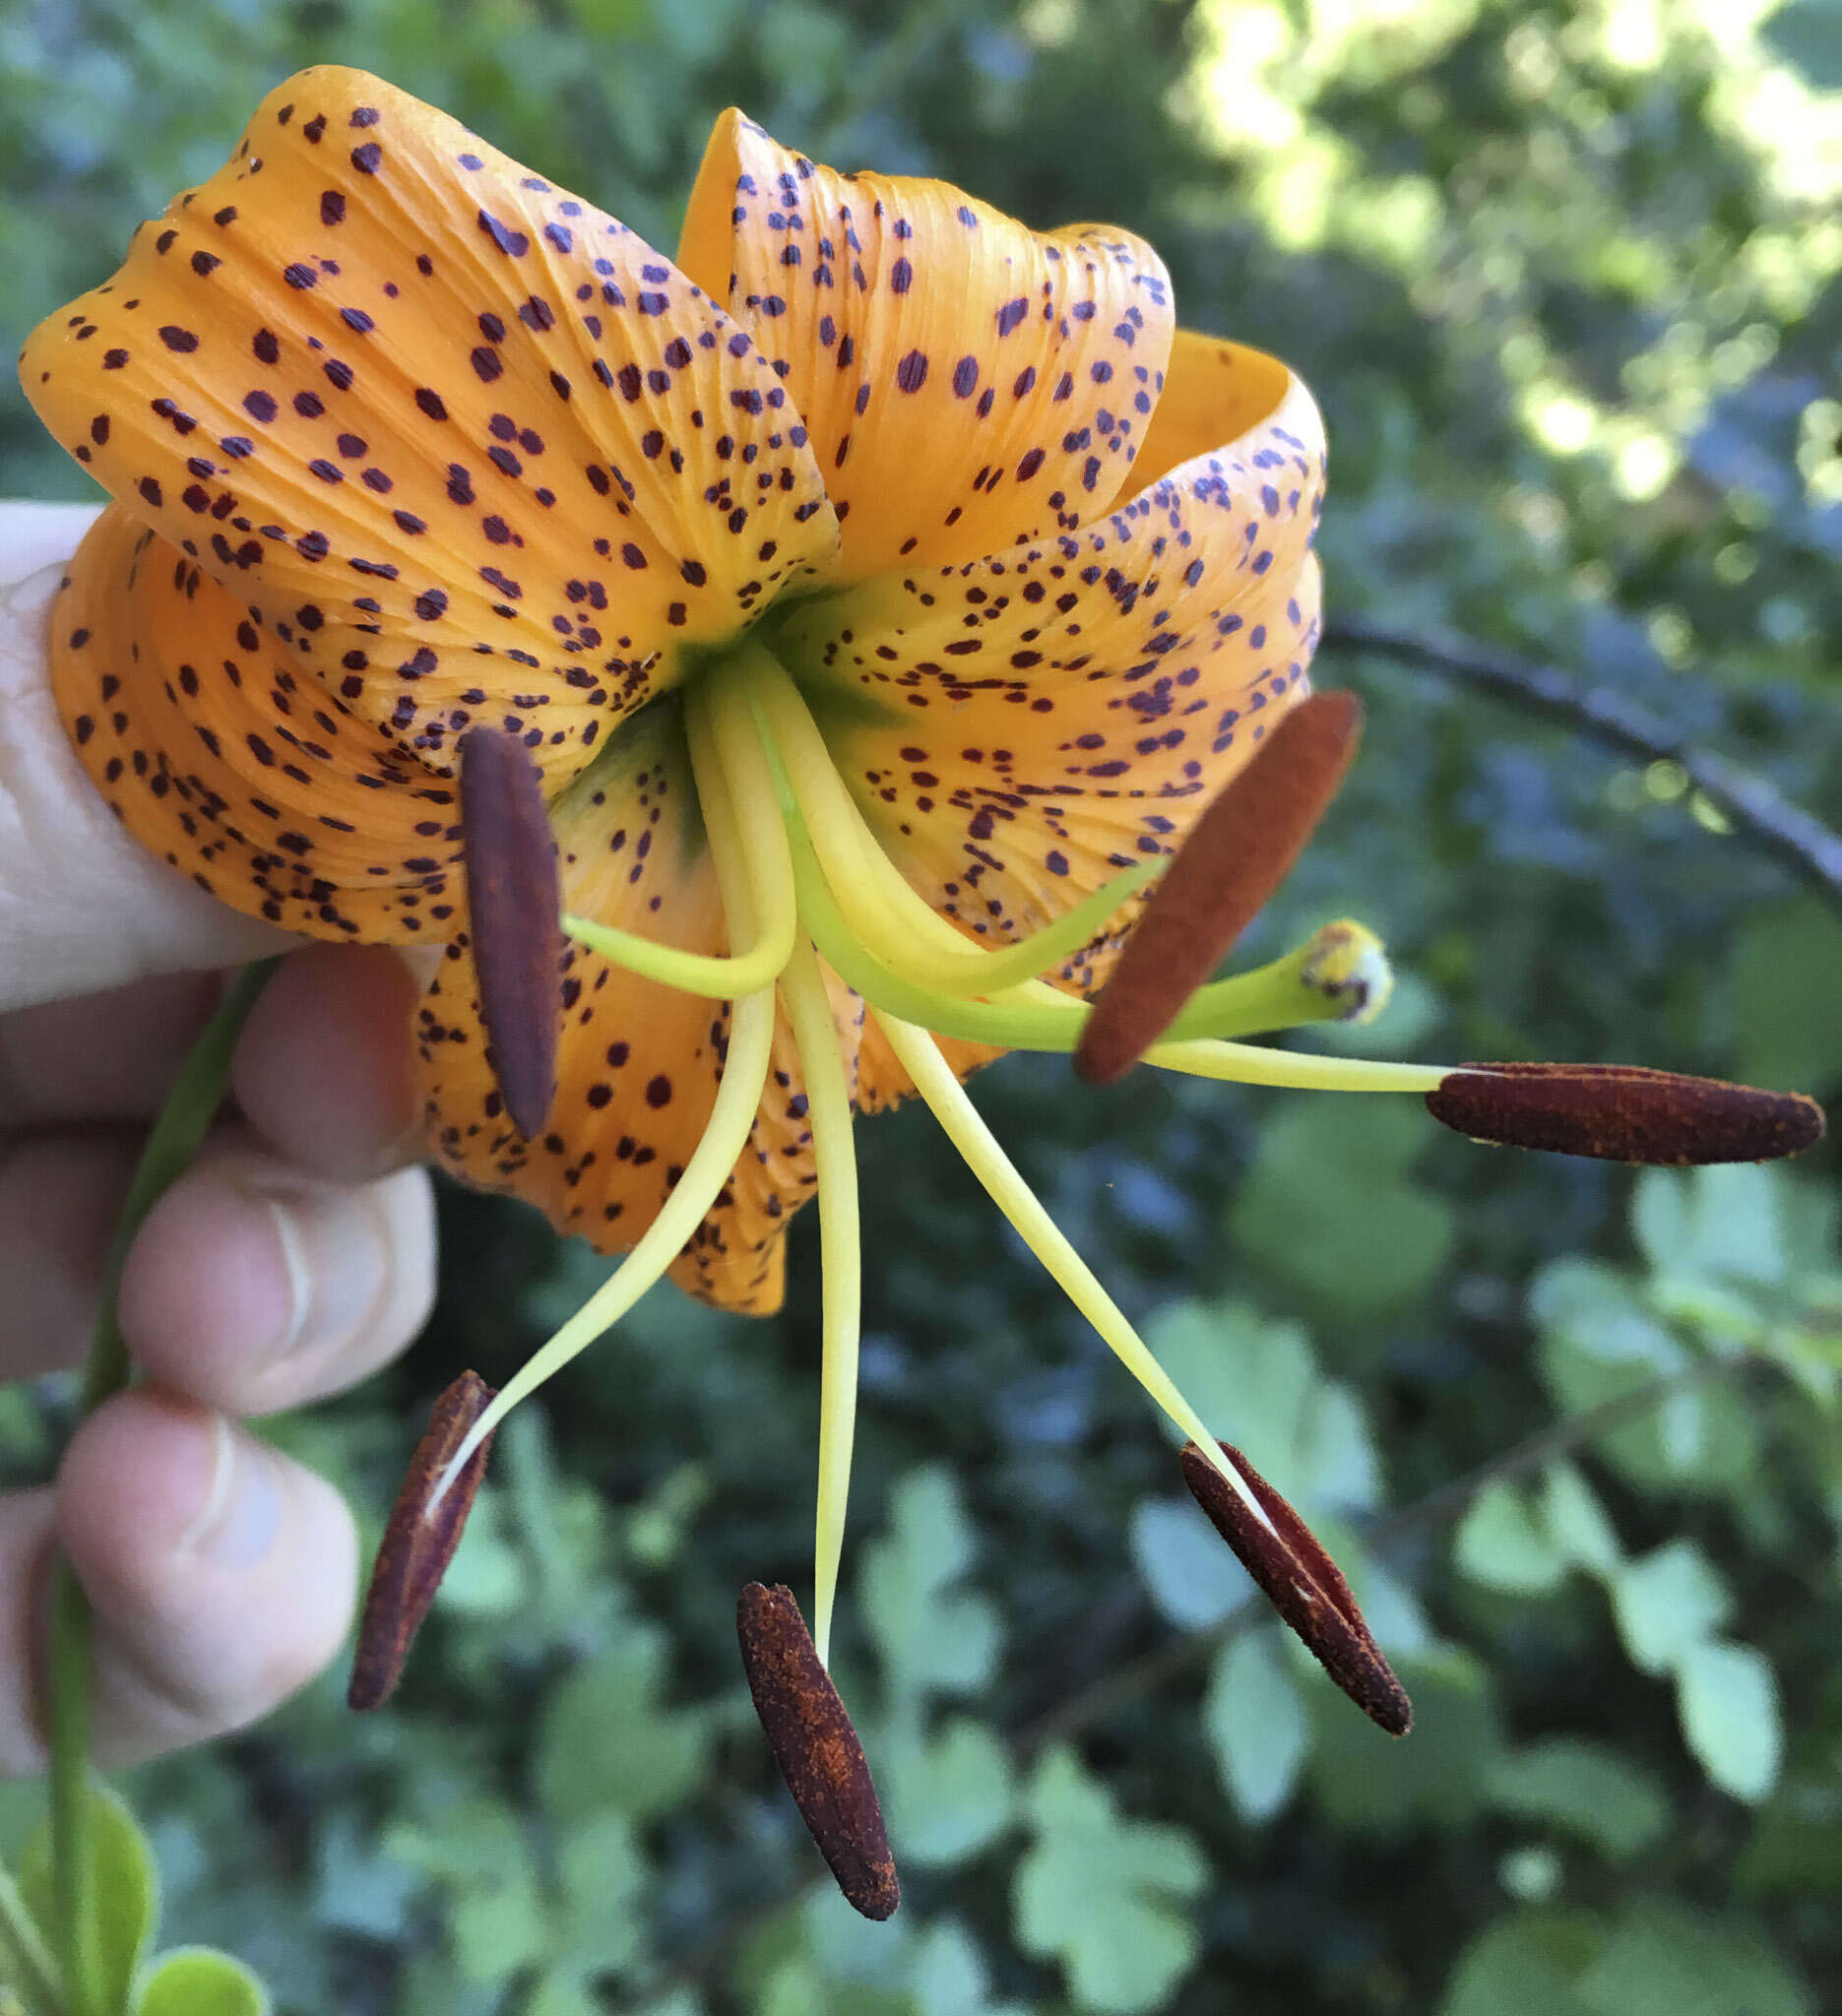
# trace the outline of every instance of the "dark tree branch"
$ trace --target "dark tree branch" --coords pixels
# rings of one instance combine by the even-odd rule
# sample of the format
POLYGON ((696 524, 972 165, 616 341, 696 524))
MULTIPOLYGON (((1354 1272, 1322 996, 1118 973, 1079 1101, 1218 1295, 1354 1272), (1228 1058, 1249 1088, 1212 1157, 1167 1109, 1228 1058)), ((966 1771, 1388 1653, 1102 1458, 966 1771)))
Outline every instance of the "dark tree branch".
POLYGON ((1842 910, 1842 837, 1786 797, 1766 780, 1718 755, 1696 749, 1665 720, 1607 686, 1580 684, 1556 667, 1531 663, 1467 640, 1437 642, 1354 619, 1340 619, 1326 624, 1320 648, 1332 652, 1364 653, 1445 677, 1581 730, 1603 744, 1647 762, 1668 761, 1678 765, 1696 788, 1761 850, 1774 855, 1830 904, 1842 910))

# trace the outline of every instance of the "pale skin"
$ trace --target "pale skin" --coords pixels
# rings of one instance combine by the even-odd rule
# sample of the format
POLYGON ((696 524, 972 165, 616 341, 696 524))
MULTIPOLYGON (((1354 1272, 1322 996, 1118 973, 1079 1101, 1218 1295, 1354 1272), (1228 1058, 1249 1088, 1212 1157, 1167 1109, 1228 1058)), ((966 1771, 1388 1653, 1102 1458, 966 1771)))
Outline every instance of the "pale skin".
POLYGON ((269 951, 288 954, 242 1033, 231 1073, 236 1114, 219 1127, 204 1160, 159 1203, 133 1245, 121 1284, 120 1316, 141 1379, 83 1425, 50 1486, 0 1494, 0 1775, 33 1775, 45 1767, 41 1666, 46 1562, 54 1543, 65 1550, 97 1610, 95 1729, 99 1761, 114 1766, 222 1733, 259 1718, 335 1657, 352 1616, 359 1564, 350 1512, 328 1482, 261 1442, 244 1421, 347 1389, 403 1350, 422 1326, 434 1292, 434 1218, 420 1149, 408 1032, 421 982, 393 951, 302 946, 219 906, 128 841, 75 763, 49 701, 42 648, 45 608, 62 562, 94 513, 87 507, 0 504, 0 1381, 25 1378, 83 1361, 105 1251, 140 1138, 215 1001, 223 971, 269 951))

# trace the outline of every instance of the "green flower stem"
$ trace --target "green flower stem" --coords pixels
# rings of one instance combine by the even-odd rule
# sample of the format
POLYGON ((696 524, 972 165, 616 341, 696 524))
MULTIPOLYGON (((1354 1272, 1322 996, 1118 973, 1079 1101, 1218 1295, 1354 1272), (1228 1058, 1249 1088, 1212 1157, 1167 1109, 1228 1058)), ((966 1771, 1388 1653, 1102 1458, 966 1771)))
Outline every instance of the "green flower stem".
MULTIPOLYGON (((113 2016, 102 2005, 91 1880, 92 1847, 89 1822, 91 1668, 94 1618, 86 1595, 67 1563, 60 1560, 55 1570, 49 1654, 51 1823, 56 1932, 69 2016, 113 2016)), ((189 1165, 222 1100, 237 1035, 280 961, 272 958, 249 965, 236 976, 189 1054, 152 1129, 133 1178, 107 1256, 100 1302, 82 1388, 81 1415, 84 1418, 130 1382, 132 1365, 116 1313, 120 1276, 128 1249, 152 1207, 189 1165)))

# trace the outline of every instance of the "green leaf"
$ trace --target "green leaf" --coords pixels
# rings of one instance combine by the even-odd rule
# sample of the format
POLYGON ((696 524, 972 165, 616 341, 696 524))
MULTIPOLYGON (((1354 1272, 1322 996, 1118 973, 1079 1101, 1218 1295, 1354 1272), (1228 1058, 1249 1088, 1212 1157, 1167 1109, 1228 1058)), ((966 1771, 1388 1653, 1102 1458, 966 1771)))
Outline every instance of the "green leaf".
POLYGON ((562 1905, 552 1916, 550 1955, 586 1976, 628 1969, 644 1954, 649 1920, 644 1904, 649 1869, 626 1815, 604 1811, 566 1829, 555 1847, 555 1872, 562 1905))
POLYGON ((1396 1835, 1426 1824, 1451 1828, 1465 1824, 1483 1803, 1487 1775, 1502 1744, 1490 1672, 1478 1660, 1458 1648, 1444 1647, 1429 1653, 1402 1657, 1396 1668, 1413 1700, 1416 1720, 1409 1739, 1390 1742, 1331 1684, 1311 1685, 1304 1697, 1312 1725, 1307 1774, 1312 1796, 1330 1824, 1353 1831, 1396 1835))
MULTIPOLYGON (((91 1960, 91 1975, 110 2016, 129 2010, 133 1983, 154 1936, 159 1918, 159 1876, 150 1846, 128 1804, 105 1784, 92 1780, 88 1823, 91 1854, 90 1892, 93 1917, 85 1941, 91 1960)), ((45 1933, 47 1945, 58 1951, 49 1820, 27 1845, 19 1863, 19 1888, 29 1911, 45 1933)))
POLYGON ((521 2016, 603 2016, 605 2004, 574 1975, 557 1969, 546 1969, 522 2006, 521 2016))
POLYGON ((1456 1216, 1446 1200, 1417 1183, 1410 1170, 1428 1143, 1421 1115, 1380 1100, 1325 1097, 1285 1107, 1263 1128, 1258 1155, 1230 1215, 1234 1237, 1287 1283, 1344 1320, 1366 1320, 1427 1291, 1451 1256, 1456 1216))
POLYGON ((1579 1982, 1580 1998, 1590 2016, 1812 2016, 1814 2001, 1778 1953, 1747 1928, 1673 1903, 1639 1905, 1625 1919, 1579 1982))
POLYGON ((1453 1970, 1437 2016, 1592 2016, 1575 1991, 1574 1981, 1597 1947, 1598 1933, 1592 1921, 1573 1913, 1532 1911, 1515 1914, 1489 1926, 1472 1941, 1453 1970))
POLYGON ((1615 1616, 1629 1659, 1640 1670, 1657 1676, 1676 1670, 1690 1650, 1718 1632, 1732 1614, 1733 1603, 1723 1578, 1696 1544, 1680 1538, 1622 1565, 1609 1583, 1615 1616))
POLYGON ((1310 1725, 1302 1697, 1272 1630, 1244 1630, 1233 1637, 1217 1656, 1203 1704, 1202 1728, 1214 1751, 1225 1788, 1244 1818, 1258 1823, 1281 1810, 1291 1798, 1310 1745, 1310 1725))
POLYGON ((1306 1332, 1296 1323, 1270 1320, 1242 1301, 1184 1299, 1165 1307, 1146 1328, 1147 1344, 1204 1418, 1243 1450, 1254 1466, 1294 1502, 1317 1512, 1332 1509, 1367 1510, 1381 1499, 1379 1467, 1361 1404, 1348 1386, 1323 1376, 1306 1332))
POLYGON ((930 1464, 908 1473, 891 1491, 891 1532, 865 1548, 857 1587, 866 1624, 879 1649, 892 1689, 916 1697, 934 1692, 968 1693, 981 1688, 994 1671, 1001 1645, 997 1610, 985 1596, 953 1589, 972 1566, 976 1541, 955 1480, 944 1467, 930 1464))
POLYGON ((1058 1746, 1044 1754, 1028 1788, 1027 1804, 1035 1839, 1016 1868, 1013 1927, 1020 1946, 1039 1958, 1060 1960, 1075 2006, 1107 2016, 1131 2016, 1157 2008, 1199 1957, 1199 1940, 1184 1903, 1201 1895, 1209 1880, 1209 1866, 1192 1837, 1177 1828, 1121 1818, 1109 1791, 1088 1775, 1071 1750, 1058 1746))
POLYGON ((1471 1504, 1454 1537, 1454 1558, 1462 1573, 1477 1584, 1514 1595, 1529 1596, 1551 1593, 1564 1583, 1568 1567, 1520 1491, 1499 1480, 1487 1486, 1471 1504))
MULTIPOLYGON (((1820 1092, 1842 1082, 1842 1032, 1834 1007, 1842 995, 1842 924, 1826 905, 1810 897, 1753 921, 1739 936, 1733 958, 1734 1001, 1740 1036, 1740 1075, 1751 1084, 1820 1092)), ((1842 15, 1830 0, 1794 0, 1774 13, 1762 32, 1766 40, 1810 75, 1811 82, 1842 89, 1842 15)))
POLYGON ((1244 1569, 1191 1500, 1143 1499, 1133 1508, 1127 1536, 1136 1566, 1161 1614, 1180 1628, 1193 1631, 1218 1622, 1250 1597, 1253 1587, 1244 1569))
POLYGON ((497 1801, 477 1799, 427 1826, 400 1823, 386 1832, 385 1847, 394 1858, 420 1868, 449 1890, 449 1922, 458 1970, 467 1983, 483 1985, 500 1985, 543 1954, 544 1914, 534 1861, 525 1831, 510 1809, 497 1801))
POLYGON ((1567 1562, 1605 1580, 1617 1573, 1623 1556, 1618 1533, 1595 1492, 1575 1466, 1563 1462, 1548 1466, 1542 1485, 1542 1514, 1550 1544, 1567 1562))
POLYGON ((952 1865, 977 1854, 1010 1826, 1014 1803, 1013 1774, 1008 1750, 990 1727, 967 1718, 949 1721, 929 1742, 913 1730, 887 1730, 875 1747, 876 1778, 887 1803, 901 1860, 928 1866, 952 1865))
POLYGON ((1784 1278, 1786 1257, 1779 1204, 1783 1174, 1769 1166, 1738 1164, 1683 1171, 1644 1169, 1634 1189, 1632 1228, 1654 1274, 1661 1276, 1775 1284, 1784 1278))
POLYGON ((1625 1859, 1654 1845, 1664 1834, 1671 1814, 1665 1793, 1652 1775, 1608 1746, 1583 1738, 1562 1736, 1544 1740, 1493 1761, 1486 1778, 1489 1799, 1500 1810, 1526 1820, 1548 1822, 1599 1847, 1611 1859, 1625 1859))
POLYGON ((698 1709, 678 1710, 663 1706, 669 1647, 664 1632, 652 1624, 629 1625, 616 1645, 578 1667, 561 1680, 544 1703, 536 1744, 536 1783, 539 1800, 553 1820, 567 1823, 611 1808, 636 1820, 646 1820, 678 1805, 704 1783, 711 1765, 712 1735, 708 1714, 698 1709))
POLYGON ((1763 1654, 1752 1647, 1717 1639, 1689 1648, 1677 1670, 1678 1707, 1685 1740, 1712 1784, 1740 1799, 1755 1802, 1766 1796, 1776 1783, 1783 1753, 1775 1673, 1763 1654))
POLYGON ((271 2005, 266 1989, 254 1974, 235 1959, 213 1948, 178 1948, 159 1956, 145 1979, 135 2008, 135 2016, 268 2016, 271 2005))

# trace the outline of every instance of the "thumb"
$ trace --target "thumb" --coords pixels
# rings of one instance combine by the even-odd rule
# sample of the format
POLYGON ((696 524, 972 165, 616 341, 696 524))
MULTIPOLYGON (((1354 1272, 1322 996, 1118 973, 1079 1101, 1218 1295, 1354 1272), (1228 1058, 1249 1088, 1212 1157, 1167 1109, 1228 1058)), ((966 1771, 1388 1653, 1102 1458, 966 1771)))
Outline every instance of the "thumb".
POLYGON ((66 561, 96 513, 94 506, 0 502, 0 1010, 97 991, 155 974, 225 966, 286 948, 296 941, 221 904, 134 843, 76 760, 51 696, 45 647, 49 611, 66 561))

